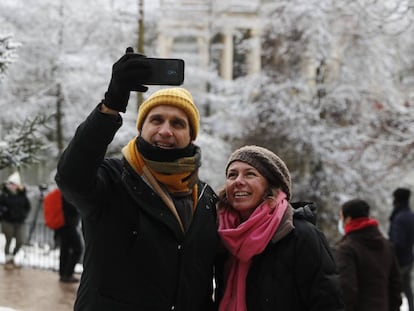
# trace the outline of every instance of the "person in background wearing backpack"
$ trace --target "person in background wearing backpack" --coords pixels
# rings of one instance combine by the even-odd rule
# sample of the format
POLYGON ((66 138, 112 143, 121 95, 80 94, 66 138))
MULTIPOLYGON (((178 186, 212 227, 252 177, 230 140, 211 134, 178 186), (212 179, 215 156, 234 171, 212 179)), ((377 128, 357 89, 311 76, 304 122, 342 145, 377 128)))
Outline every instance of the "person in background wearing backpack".
POLYGON ((6 260, 4 268, 9 270, 20 267, 15 264, 15 256, 18 252, 23 244, 24 240, 24 223, 31 209, 31 205, 26 193, 25 186, 22 184, 20 174, 16 172, 9 176, 2 189, 0 196, 0 206, 4 206, 5 210, 2 216, 2 225, 1 227, 6 239, 5 248, 5 256, 6 260), (13 249, 10 248, 13 237, 15 240, 15 245, 13 249))
POLYGON ((76 264, 78 263, 83 251, 83 242, 79 230, 80 218, 80 214, 76 207, 63 197, 59 188, 55 187, 43 198, 43 208, 45 225, 55 233, 54 237, 56 245, 60 247, 59 269, 60 281, 64 283, 74 283, 79 282, 78 278, 74 277, 74 272, 76 264))
POLYGON ((290 203, 291 193, 291 178, 287 166, 277 155, 265 148, 257 146, 244 146, 232 153, 225 170, 226 178, 224 187, 219 193, 218 213, 219 225, 219 234, 225 247, 228 251, 228 259, 221 273, 224 277, 221 282, 219 291, 222 297, 218 311, 244 311, 279 310, 300 311, 304 310, 337 311, 344 309, 336 263, 323 233, 317 229, 313 223, 314 217, 309 205, 294 209, 290 203))
POLYGON ((60 282, 67 283, 73 283, 80 282, 78 278, 74 277, 75 266, 79 261, 83 251, 83 242, 79 230, 80 220, 80 216, 79 212, 75 206, 69 202, 62 196, 62 205, 64 220, 64 225, 56 230, 56 236, 59 242, 60 246, 59 269, 60 282))

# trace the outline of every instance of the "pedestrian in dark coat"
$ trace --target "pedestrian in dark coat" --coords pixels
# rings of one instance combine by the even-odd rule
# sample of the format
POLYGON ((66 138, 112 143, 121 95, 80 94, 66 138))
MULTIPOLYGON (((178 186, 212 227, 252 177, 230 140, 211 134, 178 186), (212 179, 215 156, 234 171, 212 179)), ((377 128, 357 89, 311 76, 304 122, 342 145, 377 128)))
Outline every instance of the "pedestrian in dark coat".
POLYGON ((219 219, 219 233, 225 247, 229 252, 229 257, 222 272, 224 277, 219 284, 219 291, 222 296, 219 311, 272 311, 276 310, 293 311, 328 311, 343 310, 343 303, 335 261, 324 235, 312 222, 315 218, 308 205, 301 206, 295 210, 289 202, 291 197, 291 180, 289 171, 283 161, 270 150, 256 146, 245 146, 233 152, 229 159, 226 169, 226 180, 224 189, 219 193, 218 213, 219 219))
POLYGON ((123 158, 104 158, 107 148, 122 123, 120 112, 125 112, 131 90, 145 91, 144 83, 148 73, 141 55, 129 51, 114 65, 112 78, 105 98, 78 128, 73 138, 59 161, 56 180, 64 196, 78 208, 81 214, 85 246, 84 267, 75 305, 75 311, 164 311, 168 310, 185 311, 205 311, 214 310, 213 298, 213 275, 216 253, 219 243, 215 210, 216 196, 211 188, 197 178, 201 156, 199 147, 193 143, 197 136, 199 127, 199 113, 190 93, 185 88, 164 88, 154 93, 140 105, 137 120, 138 136, 133 138, 122 150, 123 158))
POLYGON ((83 245, 79 230, 80 220, 80 214, 76 207, 62 196, 62 205, 64 221, 64 225, 56 230, 56 235, 60 243, 59 266, 59 271, 60 281, 64 283, 75 283, 80 280, 74 276, 75 268, 76 264, 80 261, 83 249, 83 245))
POLYGON ((392 245, 382 234, 379 230, 377 220, 369 217, 369 204, 363 200, 355 199, 343 204, 341 209, 340 216, 344 227, 345 235, 338 245, 336 251, 336 256, 340 274, 341 286, 344 294, 345 306, 347 311, 398 311, 402 302, 401 295, 402 286, 398 263, 392 245))
POLYGON ((411 284, 411 274, 413 266, 414 256, 413 257, 414 235, 414 213, 411 211, 409 203, 411 192, 408 188, 397 188, 393 193, 393 210, 390 219, 389 237, 394 246, 400 267, 401 274, 403 282, 403 291, 407 299, 409 311, 414 311, 414 303, 413 292, 411 284))
POLYGON ((3 186, 0 196, 0 206, 4 207, 4 212, 2 215, 2 231, 4 234, 6 239, 5 248, 5 257, 6 261, 4 267, 9 270, 14 268, 18 268, 15 261, 15 256, 21 248, 24 242, 24 223, 28 216, 31 209, 31 205, 26 193, 26 189, 21 180, 19 172, 15 172, 9 176, 6 182, 3 186), (11 247, 13 238, 15 239, 15 243, 13 247, 11 247))

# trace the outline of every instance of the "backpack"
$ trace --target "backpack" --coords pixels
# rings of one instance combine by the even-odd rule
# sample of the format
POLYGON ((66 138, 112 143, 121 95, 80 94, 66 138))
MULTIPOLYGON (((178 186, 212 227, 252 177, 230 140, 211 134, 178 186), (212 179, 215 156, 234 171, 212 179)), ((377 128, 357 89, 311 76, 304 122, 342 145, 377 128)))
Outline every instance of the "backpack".
POLYGON ((61 228, 65 223, 63 211, 62 198, 61 191, 57 188, 55 188, 46 195, 45 196, 43 202, 43 207, 44 221, 46 226, 51 229, 54 230, 61 228))

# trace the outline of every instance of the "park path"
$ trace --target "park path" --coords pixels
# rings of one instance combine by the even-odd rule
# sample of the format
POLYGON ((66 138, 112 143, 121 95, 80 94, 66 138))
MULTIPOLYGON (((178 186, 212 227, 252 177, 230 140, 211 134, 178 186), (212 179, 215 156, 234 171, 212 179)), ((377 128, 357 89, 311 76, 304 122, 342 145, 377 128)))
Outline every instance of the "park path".
POLYGON ((58 273, 50 270, 35 269, 24 267, 20 269, 9 270, 5 270, 3 265, 0 265, 0 311, 4 310, 29 311, 44 311, 48 310, 59 311, 72 311, 78 283, 73 284, 60 283, 58 280, 58 273))
MULTIPOLYGON (((59 282, 57 272, 47 270, 28 268, 23 267, 21 269, 9 271, 4 269, 0 264, 0 311, 73 311, 73 305, 78 284, 67 284, 59 282)), ((400 311, 409 311, 405 297, 402 304, 400 311)))

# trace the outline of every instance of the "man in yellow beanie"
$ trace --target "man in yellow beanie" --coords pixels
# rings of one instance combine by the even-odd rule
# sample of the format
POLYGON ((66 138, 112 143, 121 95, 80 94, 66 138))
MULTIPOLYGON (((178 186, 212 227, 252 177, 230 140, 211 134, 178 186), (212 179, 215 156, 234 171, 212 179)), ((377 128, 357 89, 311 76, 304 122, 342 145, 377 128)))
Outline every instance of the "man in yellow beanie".
POLYGON ((213 310, 213 275, 218 239, 215 208, 216 196, 212 188, 198 179, 198 169, 201 164, 201 149, 194 143, 199 131, 200 115, 189 91, 180 87, 164 88, 154 93, 140 106, 136 123, 138 134, 122 150, 123 159, 105 158, 107 148, 122 123, 120 112, 126 112, 130 91, 146 92, 145 81, 149 74, 141 61, 143 56, 128 50, 114 65, 110 83, 104 99, 78 128, 72 140, 59 160, 56 181, 64 196, 78 208, 81 213, 85 243, 84 267, 74 309, 76 311, 154 310, 201 311, 213 310))

